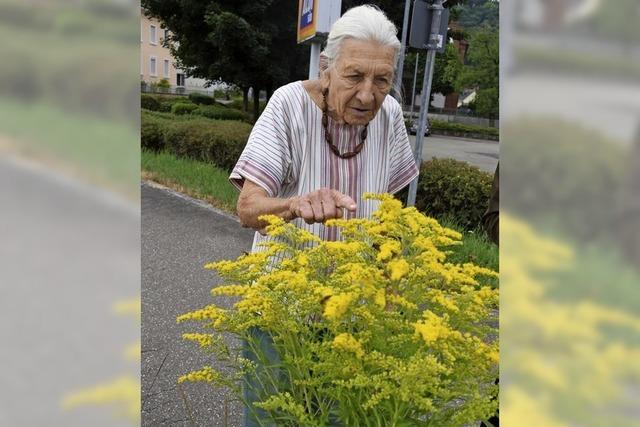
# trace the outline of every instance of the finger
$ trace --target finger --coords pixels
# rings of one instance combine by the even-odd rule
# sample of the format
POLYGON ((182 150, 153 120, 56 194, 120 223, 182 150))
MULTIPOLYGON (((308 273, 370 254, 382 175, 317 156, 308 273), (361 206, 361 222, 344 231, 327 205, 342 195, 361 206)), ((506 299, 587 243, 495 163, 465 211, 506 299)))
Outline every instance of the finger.
POLYGON ((337 207, 345 208, 351 212, 355 212, 356 208, 356 204, 354 200, 350 197, 339 192, 333 189, 333 198, 337 207))
POLYGON ((314 221, 314 215, 310 202, 307 200, 303 200, 300 202, 299 209, 299 214, 298 216, 304 220, 307 224, 312 224, 314 221))
POLYGON ((337 218, 337 214, 336 209, 335 202, 328 191, 327 193, 322 193, 321 198, 321 202, 323 210, 324 219, 326 220, 328 219, 337 218))
POLYGON ((313 211, 314 219, 314 221, 319 223, 324 221, 323 206, 322 208, 321 198, 317 196, 314 196, 311 200, 311 207, 313 211))

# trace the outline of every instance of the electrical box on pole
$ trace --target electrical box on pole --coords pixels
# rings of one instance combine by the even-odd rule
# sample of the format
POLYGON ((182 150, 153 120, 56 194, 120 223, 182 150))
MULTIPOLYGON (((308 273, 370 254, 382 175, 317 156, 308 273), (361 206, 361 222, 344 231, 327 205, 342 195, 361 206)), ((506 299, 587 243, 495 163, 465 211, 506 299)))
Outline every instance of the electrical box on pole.
MULTIPOLYGON (((414 155, 418 168, 422 162, 422 153, 424 133, 426 126, 429 103, 431 96, 431 90, 436 52, 442 52, 446 49, 449 11, 444 8, 442 0, 434 0, 428 1, 416 0, 414 1, 409 42, 410 46, 420 49, 426 49, 427 51, 421 98, 421 104, 416 135, 414 155)), ((414 206, 416 197, 418 178, 410 183, 407 206, 414 206)))
POLYGON ((437 31, 432 31, 433 13, 432 4, 422 0, 417 0, 414 2, 409 41, 409 46, 419 49, 433 49, 439 53, 444 53, 446 48, 449 16, 449 9, 441 9, 440 24, 437 31), (430 39, 432 33, 436 35, 436 43, 432 45, 430 39))
POLYGON ((310 44, 311 48, 309 74, 309 79, 315 79, 319 77, 319 65, 321 46, 326 39, 334 22, 340 17, 341 7, 341 0, 299 0, 297 20, 297 39, 298 43, 310 44))

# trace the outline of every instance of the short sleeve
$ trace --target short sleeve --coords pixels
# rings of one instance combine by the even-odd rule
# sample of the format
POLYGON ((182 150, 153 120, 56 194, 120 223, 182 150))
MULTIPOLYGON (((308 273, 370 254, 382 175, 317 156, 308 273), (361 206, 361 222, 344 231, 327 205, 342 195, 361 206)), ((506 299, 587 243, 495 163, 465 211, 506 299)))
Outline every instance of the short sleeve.
POLYGON ((274 92, 265 109, 253 127, 245 147, 229 178, 230 182, 241 191, 246 179, 250 180, 264 189, 270 197, 277 197, 291 163, 291 154, 289 140, 289 128, 287 120, 290 116, 285 109, 283 88, 274 92))
POLYGON ((393 114, 393 138, 391 142, 390 172, 389 177, 389 183, 387 191, 392 194, 396 193, 407 185, 417 177, 419 173, 414 157, 406 130, 401 107, 396 103, 394 103, 393 114))

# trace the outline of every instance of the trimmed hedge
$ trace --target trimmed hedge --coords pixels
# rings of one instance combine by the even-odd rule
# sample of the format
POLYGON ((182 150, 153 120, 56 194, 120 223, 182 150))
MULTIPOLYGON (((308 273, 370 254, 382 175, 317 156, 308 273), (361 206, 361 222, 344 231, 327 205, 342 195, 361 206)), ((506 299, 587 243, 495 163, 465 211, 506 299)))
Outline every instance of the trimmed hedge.
POLYGON ((198 115, 212 119, 223 120, 229 120, 250 121, 249 115, 241 111, 221 106, 213 105, 208 106, 201 106, 197 109, 192 112, 192 114, 198 115))
POLYGON ((171 112, 172 106, 178 103, 189 104, 193 104, 187 97, 183 96, 165 95, 161 95, 141 94, 141 108, 152 111, 171 112))
POLYGON ((160 109, 161 104, 158 99, 150 95, 145 94, 141 94, 141 108, 153 111, 159 111, 160 109))
POLYGON ((497 128, 469 125, 458 123, 447 122, 439 120, 430 120, 431 129, 464 133, 474 133, 483 135, 499 137, 499 129, 497 128))
POLYGON ((191 93, 188 97, 189 100, 194 103, 200 105, 200 104, 205 105, 212 105, 215 103, 215 99, 213 97, 198 93, 191 93))
POLYGON ((167 113, 143 111, 141 118, 141 147, 156 151, 167 150, 175 155, 208 162, 230 171, 236 163, 245 145, 252 128, 249 124, 236 121, 218 120, 213 120, 192 115, 177 116, 167 113))
POLYGON ((199 119, 202 117, 195 115, 188 114, 182 115, 176 115, 171 113, 142 110, 142 116, 154 117, 164 119, 168 121, 187 121, 195 119, 199 119))
MULTIPOLYGON (((445 219, 456 223, 468 231, 478 228, 481 224, 481 220, 487 208, 490 196, 493 179, 492 175, 464 162, 451 159, 433 159, 429 161, 423 162, 421 166, 416 197, 416 208, 423 213, 441 220, 445 219)), ((402 200, 406 200, 408 192, 407 187, 397 197, 402 200)))
POLYGON ((170 124, 164 133, 165 147, 171 152, 179 156, 209 162, 229 171, 234 167, 243 150, 251 130, 251 125, 234 121, 213 121, 206 119, 195 119, 188 121, 177 121, 170 124))
POLYGON ((175 97, 165 97, 159 98, 160 102, 160 107, 159 111, 166 112, 171 112, 173 105, 178 104, 193 104, 185 97, 179 97, 173 96, 175 97))
POLYGON ((198 108, 198 106, 194 104, 190 103, 184 103, 180 102, 182 103, 177 103, 172 105, 171 108, 171 113, 176 115, 180 115, 189 114, 191 113, 198 108))
POLYGON ((160 151, 164 149, 164 130, 166 127, 166 120, 156 117, 150 116, 144 117, 143 114, 141 122, 141 147, 156 151, 160 151))

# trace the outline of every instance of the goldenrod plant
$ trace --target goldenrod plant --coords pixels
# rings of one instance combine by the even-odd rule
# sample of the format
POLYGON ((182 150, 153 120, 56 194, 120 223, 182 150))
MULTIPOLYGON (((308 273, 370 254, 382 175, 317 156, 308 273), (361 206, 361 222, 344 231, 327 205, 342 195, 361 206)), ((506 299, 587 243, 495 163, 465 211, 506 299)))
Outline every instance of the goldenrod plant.
MULTIPOLYGON (((123 374, 104 383, 70 393, 65 396, 62 402, 63 408, 68 410, 78 407, 95 405, 111 407, 117 417, 129 420, 133 426, 140 425, 141 416, 140 385, 140 379, 136 376, 129 374, 123 374)), ((141 320, 141 298, 131 298, 133 299, 120 301, 113 305, 113 310, 116 314, 130 316, 135 319, 138 326, 141 320)), ((128 346, 123 353, 125 358, 137 364, 141 361, 141 345, 139 341, 128 346)))
POLYGON ((260 423, 281 426, 322 426, 338 424, 348 426, 461 426, 489 418, 497 409, 498 342, 497 325, 498 290, 480 284, 477 278, 498 276, 496 272, 470 264, 447 263, 448 248, 461 243, 461 235, 412 208, 402 208, 401 202, 388 195, 366 194, 365 198, 380 206, 371 219, 329 220, 325 225, 340 228, 341 241, 324 241, 274 216, 262 217, 267 222, 266 233, 276 238, 260 251, 242 256, 234 261, 220 261, 205 266, 218 272, 226 283, 213 289, 214 303, 178 317, 177 322, 196 321, 203 329, 182 335, 213 355, 216 363, 182 376, 178 381, 201 381, 231 389, 253 411, 260 411, 260 423), (258 402, 247 402, 240 390, 249 386, 258 402), (225 309, 221 300, 223 296, 238 298, 233 307, 225 309), (276 359, 264 353, 265 336, 277 355, 276 359), (232 347, 240 341, 246 351, 232 347))

